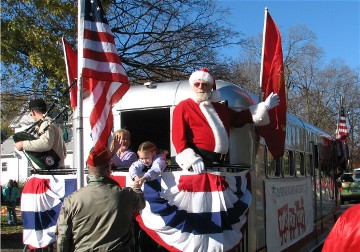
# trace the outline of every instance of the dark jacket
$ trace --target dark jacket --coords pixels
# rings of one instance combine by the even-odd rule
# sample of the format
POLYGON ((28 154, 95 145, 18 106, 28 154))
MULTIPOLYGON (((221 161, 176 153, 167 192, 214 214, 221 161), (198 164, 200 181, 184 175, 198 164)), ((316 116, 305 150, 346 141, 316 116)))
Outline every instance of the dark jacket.
POLYGON ((95 175, 88 175, 87 179, 88 185, 82 188, 65 198, 58 218, 56 231, 57 237, 57 251, 130 251, 130 247, 134 244, 134 238, 132 230, 132 218, 134 212, 141 210, 145 207, 145 201, 143 192, 139 189, 134 190, 130 188, 120 188, 115 181, 107 177, 103 177, 95 175))
POLYGON ((15 207, 17 201, 20 196, 20 192, 18 188, 15 186, 7 186, 3 189, 2 193, 4 197, 5 205, 8 206, 15 207))

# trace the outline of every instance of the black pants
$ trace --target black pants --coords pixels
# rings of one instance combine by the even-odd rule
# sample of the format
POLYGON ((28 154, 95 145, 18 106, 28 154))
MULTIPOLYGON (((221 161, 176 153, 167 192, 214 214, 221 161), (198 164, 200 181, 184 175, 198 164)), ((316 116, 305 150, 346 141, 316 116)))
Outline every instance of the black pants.
POLYGON ((134 219, 133 223, 133 227, 135 239, 135 245, 133 249, 131 250, 134 252, 166 252, 168 251, 156 242, 143 230, 140 227, 136 220, 134 219))

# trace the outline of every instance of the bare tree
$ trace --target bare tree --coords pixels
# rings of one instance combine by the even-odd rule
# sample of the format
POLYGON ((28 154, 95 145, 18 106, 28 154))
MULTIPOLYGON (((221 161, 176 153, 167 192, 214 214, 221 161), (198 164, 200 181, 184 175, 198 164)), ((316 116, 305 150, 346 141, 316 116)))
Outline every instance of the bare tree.
POLYGON ((225 64, 217 58, 216 49, 232 44, 237 44, 241 41, 233 38, 239 35, 226 26, 224 18, 228 10, 219 10, 213 1, 190 1, 173 1, 165 0, 151 1, 135 0, 133 1, 122 1, 109 6, 112 14, 111 24, 116 40, 119 44, 118 49, 126 67, 127 73, 131 76, 134 83, 142 83, 149 80, 157 81, 172 80, 183 77, 195 69, 204 66, 212 68, 225 64), (114 14, 121 13, 121 15, 114 14))
MULTIPOLYGON (((231 25, 226 23, 227 10, 219 8, 213 0, 202 1, 196 0, 131 0, 117 1, 103 0, 103 6, 113 32, 117 49, 132 84, 139 84, 149 81, 161 81, 172 80, 186 77, 194 69, 205 66, 211 69, 218 69, 225 65, 224 61, 219 59, 218 54, 219 49, 231 45, 240 43, 239 34, 231 29, 231 25)), ((61 37, 65 37, 76 50, 77 38, 77 1, 70 1, 56 0, 50 2, 46 1, 29 1, 3 0, 2 5, 2 17, 1 28, 3 73, 2 78, 2 91, 25 94, 22 99, 32 96, 43 96, 51 101, 67 88, 61 37)), ((12 102, 10 95, 3 98, 2 102, 12 102)), ((24 104, 27 100, 21 100, 18 104, 24 104)))
MULTIPOLYGON (((134 84, 150 81, 162 81, 186 76, 190 72, 196 68, 203 66, 214 67, 225 63, 217 58, 217 49, 230 45, 240 43, 239 34, 233 31, 226 22, 227 10, 218 8, 215 1, 208 1, 184 0, 133 0, 129 1, 108 1, 104 2, 109 23, 114 35, 118 51, 128 75, 134 84)), ((60 88, 66 81, 61 41, 62 36, 66 37, 71 44, 76 48, 76 7, 76 2, 56 0, 50 3, 8 0, 3 5, 2 37, 7 39, 3 39, 3 61, 8 73, 7 78, 3 80, 6 87, 13 83, 17 72, 22 72, 16 79, 16 87, 23 91, 23 86, 19 86, 20 83, 27 83, 27 92, 43 87, 60 88)))
MULTIPOLYGON (((327 65, 323 63, 324 54, 323 50, 315 44, 316 40, 315 34, 306 27, 302 25, 298 25, 290 28, 287 34, 282 34, 282 41, 285 71, 285 78, 287 90, 287 97, 288 111, 293 114, 328 132, 334 136, 336 128, 340 97, 344 95, 346 103, 346 109, 348 113, 349 139, 349 150, 352 162, 357 163, 360 167, 359 144, 359 111, 360 107, 359 100, 359 69, 352 69, 339 59, 334 60, 327 65)), ((228 79, 237 83, 256 94, 260 94, 259 87, 259 78, 261 57, 262 35, 249 37, 243 45, 243 53, 235 63, 232 69, 236 69, 228 75, 228 79)))

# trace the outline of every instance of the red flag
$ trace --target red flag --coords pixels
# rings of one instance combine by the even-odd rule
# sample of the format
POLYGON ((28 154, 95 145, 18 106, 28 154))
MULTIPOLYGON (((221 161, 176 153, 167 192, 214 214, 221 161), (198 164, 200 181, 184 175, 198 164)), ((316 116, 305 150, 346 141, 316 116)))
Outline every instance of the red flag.
POLYGON ((343 105, 341 103, 339 114, 337 125, 336 135, 336 139, 345 140, 347 140, 346 139, 348 135, 348 129, 347 129, 345 113, 343 105))
POLYGON ((117 103, 129 88, 129 82, 125 71, 122 65, 115 46, 114 38, 105 15, 101 4, 99 0, 85 0, 84 16, 83 64, 82 73, 84 86, 89 90, 92 111, 90 115, 91 135, 95 147, 107 146, 109 137, 113 126, 113 120, 112 109, 113 105, 117 103))
MULTIPOLYGON (((73 83, 74 79, 77 78, 77 54, 70 45, 63 37, 62 39, 64 51, 64 56, 66 68, 67 78, 69 86, 73 83)), ((75 108, 77 105, 77 85, 73 85, 70 89, 70 100, 71 106, 75 108)))
POLYGON ((280 98, 280 104, 276 107, 270 110, 269 109, 270 124, 265 126, 257 127, 257 131, 265 140, 270 152, 275 159, 281 157, 284 153, 286 130, 286 97, 285 92, 284 69, 281 38, 280 33, 275 23, 268 12, 267 13, 265 35, 263 62, 262 91, 264 94, 264 100, 268 97, 271 92, 277 93, 280 98))

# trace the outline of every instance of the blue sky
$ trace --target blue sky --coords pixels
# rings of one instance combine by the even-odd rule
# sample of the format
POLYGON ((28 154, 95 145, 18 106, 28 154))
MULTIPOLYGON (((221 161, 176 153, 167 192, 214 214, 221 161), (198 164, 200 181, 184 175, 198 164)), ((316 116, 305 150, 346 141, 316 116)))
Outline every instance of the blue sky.
MULTIPOLYGON (((234 25, 234 29, 241 32, 246 36, 256 35, 263 32, 264 18, 264 8, 268 7, 269 12, 276 23, 281 33, 288 32, 289 27, 300 24, 305 25, 316 34, 317 39, 316 44, 325 51, 325 62, 335 59, 343 59, 345 64, 353 68, 360 67, 360 0, 336 1, 329 0, 325 1, 320 0, 316 1, 308 0, 303 1, 299 0, 277 1, 272 0, 264 1, 256 0, 252 1, 234 0, 217 0, 218 4, 225 8, 229 7, 232 13, 227 19, 234 25)), ((240 49, 232 49, 238 52, 240 49)), ((235 51, 232 51, 233 56, 235 51)))

